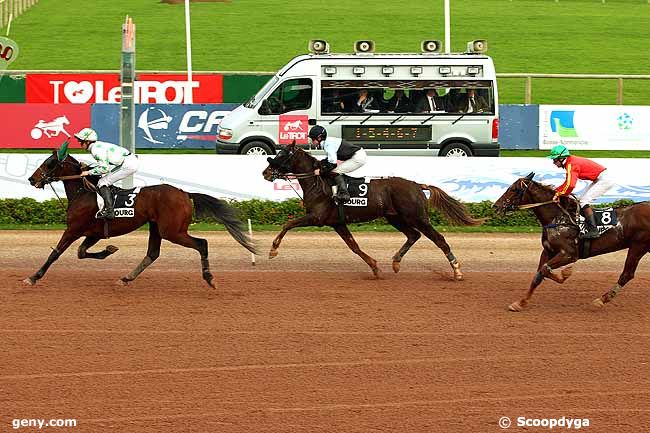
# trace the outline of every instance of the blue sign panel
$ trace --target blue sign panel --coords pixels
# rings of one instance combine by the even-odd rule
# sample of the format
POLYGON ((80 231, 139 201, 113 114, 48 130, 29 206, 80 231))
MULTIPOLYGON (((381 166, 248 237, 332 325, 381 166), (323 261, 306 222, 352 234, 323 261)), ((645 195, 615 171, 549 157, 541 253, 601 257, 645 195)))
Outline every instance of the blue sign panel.
MULTIPOLYGON (((214 149, 215 145, 217 126, 226 114, 235 108, 240 104, 136 104, 135 113, 135 134, 136 148, 159 148, 214 149)), ((97 131, 100 140, 119 144, 119 104, 94 104, 92 108, 92 127, 97 131)))

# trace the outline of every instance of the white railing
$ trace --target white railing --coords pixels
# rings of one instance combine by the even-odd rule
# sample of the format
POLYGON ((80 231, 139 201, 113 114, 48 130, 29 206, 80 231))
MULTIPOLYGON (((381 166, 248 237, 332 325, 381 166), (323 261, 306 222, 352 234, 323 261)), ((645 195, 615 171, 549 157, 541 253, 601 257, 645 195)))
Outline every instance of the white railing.
POLYGON ((37 0, 0 0, 0 28, 4 28, 9 23, 10 19, 14 19, 24 13, 28 9, 32 6, 39 2, 37 0))
POLYGON ((524 104, 532 104, 532 79, 535 78, 584 79, 612 79, 617 80, 617 90, 616 105, 623 105, 623 81, 633 79, 650 80, 650 75, 627 75, 605 74, 552 74, 530 73, 497 73, 497 78, 525 78, 525 91, 524 104))

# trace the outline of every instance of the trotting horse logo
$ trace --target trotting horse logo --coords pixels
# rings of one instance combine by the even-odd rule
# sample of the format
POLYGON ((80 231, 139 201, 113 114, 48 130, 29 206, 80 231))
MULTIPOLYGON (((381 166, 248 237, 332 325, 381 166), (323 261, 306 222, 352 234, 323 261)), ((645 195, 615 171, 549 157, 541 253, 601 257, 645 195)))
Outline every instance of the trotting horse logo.
POLYGON ((31 131, 31 137, 36 140, 41 138, 45 134, 48 138, 57 137, 60 133, 64 133, 67 137, 71 137, 69 133, 65 129, 65 125, 69 125, 71 123, 65 115, 55 118, 54 120, 47 122, 43 120, 39 120, 38 122, 31 131))
POLYGON ((279 115, 279 138, 278 142, 281 144, 291 144, 294 140, 298 144, 307 144, 308 115, 279 115))

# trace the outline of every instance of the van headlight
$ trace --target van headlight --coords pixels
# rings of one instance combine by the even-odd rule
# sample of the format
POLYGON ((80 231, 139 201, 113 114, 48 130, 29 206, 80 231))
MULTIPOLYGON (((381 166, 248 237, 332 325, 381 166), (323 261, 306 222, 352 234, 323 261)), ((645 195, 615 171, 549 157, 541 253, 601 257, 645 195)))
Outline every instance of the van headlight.
POLYGON ((220 139, 226 141, 230 140, 232 138, 233 134, 232 130, 230 129, 223 128, 219 125, 217 129, 217 134, 219 138, 220 139))

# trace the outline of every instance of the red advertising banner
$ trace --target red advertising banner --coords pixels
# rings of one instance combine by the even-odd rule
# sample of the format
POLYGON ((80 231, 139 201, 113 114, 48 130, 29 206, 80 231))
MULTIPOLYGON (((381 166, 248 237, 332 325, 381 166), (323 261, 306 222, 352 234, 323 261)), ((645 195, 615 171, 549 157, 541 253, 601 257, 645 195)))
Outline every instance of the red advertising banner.
POLYGON ((73 138, 69 143, 71 147, 79 147, 78 142, 74 139, 73 134, 83 128, 91 126, 91 105, 59 104, 0 104, 0 117, 3 121, 0 127, 0 148, 56 148, 68 138, 73 138))
POLYGON ((308 144, 308 115, 279 115, 279 144, 291 144, 295 140, 297 144, 308 144))
MULTIPOLYGON (((56 104, 69 103, 76 104, 99 103, 120 103, 121 93, 119 74, 26 74, 26 103, 52 103, 56 104)), ((135 103, 190 103, 193 99, 193 103, 220 103, 223 99, 223 76, 219 74, 194 74, 191 82, 187 82, 187 76, 182 74, 138 74, 135 86, 135 103)))

